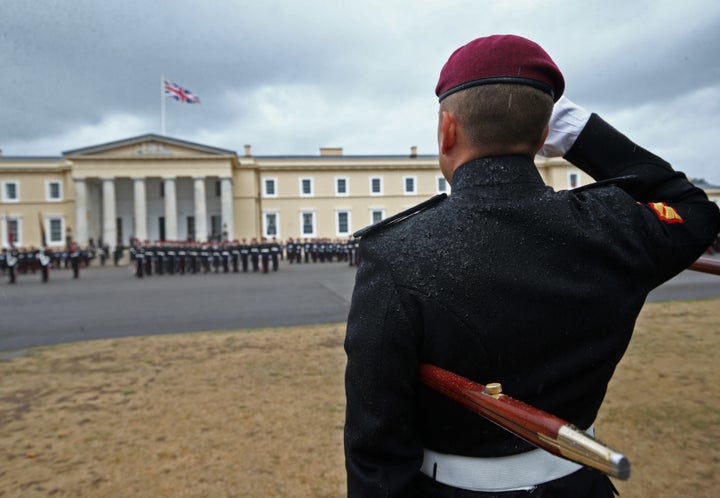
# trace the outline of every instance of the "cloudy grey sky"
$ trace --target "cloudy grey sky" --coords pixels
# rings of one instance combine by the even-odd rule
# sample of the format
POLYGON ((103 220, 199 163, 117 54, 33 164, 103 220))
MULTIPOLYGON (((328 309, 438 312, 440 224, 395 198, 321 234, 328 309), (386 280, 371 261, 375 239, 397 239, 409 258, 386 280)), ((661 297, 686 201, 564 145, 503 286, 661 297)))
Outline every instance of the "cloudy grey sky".
POLYGON ((420 154, 435 154, 437 106, 434 90, 440 68, 455 48, 477 37, 495 33, 514 33, 534 39, 546 48, 565 74, 569 98, 599 113, 642 146, 649 148, 692 176, 720 184, 717 145, 720 137, 720 3, 715 0, 543 0, 359 0, 351 2, 328 0, 193 0, 2 0, 0 11, 0 145, 4 155, 59 155, 63 151, 160 131, 161 74, 196 93, 203 102, 198 105, 183 105, 169 99, 165 104, 168 136, 241 152, 248 143, 256 155, 317 154, 319 147, 343 147, 346 154, 405 154, 416 145, 420 154))

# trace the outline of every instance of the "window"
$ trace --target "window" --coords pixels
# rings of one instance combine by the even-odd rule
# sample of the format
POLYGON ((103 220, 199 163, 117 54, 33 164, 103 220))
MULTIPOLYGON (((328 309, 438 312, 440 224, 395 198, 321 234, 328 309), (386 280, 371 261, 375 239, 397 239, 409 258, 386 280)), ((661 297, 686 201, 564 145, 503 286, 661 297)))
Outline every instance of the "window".
POLYGON ((163 216, 159 216, 158 218, 159 234, 159 239, 162 240, 166 240, 166 230, 165 217, 163 216))
POLYGON ((21 219, 16 217, 9 217, 4 219, 4 243, 9 246, 11 240, 13 244, 18 247, 22 245, 21 232, 21 219))
POLYGON ((385 210, 383 209, 372 209, 371 212, 371 218, 370 223, 373 224, 377 223, 384 219, 385 215, 385 210))
POLYGON ((165 183, 162 179, 159 184, 159 194, 160 198, 164 198, 165 196, 165 183))
POLYGON ((264 197, 277 197, 277 178, 264 178, 263 185, 264 197))
POLYGON ((5 202, 19 202, 19 183, 16 181, 2 181, 2 200, 5 202))
POLYGON ((122 243, 123 237, 123 222, 122 218, 117 217, 119 218, 116 218, 116 244, 120 245, 122 243))
POLYGON ((49 180, 45 182, 46 190, 46 200, 51 201, 62 201, 62 185, 60 181, 49 180))
POLYGON ((449 187, 447 180, 443 177, 443 176, 440 175, 436 176, 436 190, 438 194, 443 193, 448 193, 449 187))
POLYGON ((383 195, 383 186, 382 177, 370 177, 370 195, 383 195))
POLYGON ((221 198, 221 179, 220 181, 219 179, 215 181, 215 196, 219 198, 220 196, 221 198))
POLYGON ((348 188, 349 182, 348 178, 344 177, 337 177, 335 182, 336 188, 336 196, 349 196, 349 190, 348 188))
POLYGON ((46 241, 49 246, 61 246, 64 242, 64 217, 47 217, 46 241))
POLYGON ((301 235, 304 237, 315 237, 315 211, 304 211, 300 213, 301 221, 301 235))
POLYGON ((580 186, 580 174, 576 172, 571 172, 569 173, 568 174, 568 188, 572 189, 580 186))
POLYGON ((263 235, 268 238, 279 237, 278 228, 278 212, 264 212, 264 218, 263 235))
POLYGON ((303 197, 309 197, 314 195, 313 186, 313 178, 300 178, 300 195, 303 197))
POLYGON ((336 236, 346 236, 350 234, 350 211, 344 210, 336 211, 336 236))
POLYGON ((211 235, 210 236, 211 240, 218 241, 222 240, 222 220, 221 215, 211 215, 210 220, 211 235))
POLYGON ((405 195, 416 195, 416 177, 412 176, 403 177, 403 186, 405 195))
POLYGON ((188 241, 195 241, 196 234, 195 231, 195 217, 193 216, 187 216, 186 220, 187 238, 188 241))

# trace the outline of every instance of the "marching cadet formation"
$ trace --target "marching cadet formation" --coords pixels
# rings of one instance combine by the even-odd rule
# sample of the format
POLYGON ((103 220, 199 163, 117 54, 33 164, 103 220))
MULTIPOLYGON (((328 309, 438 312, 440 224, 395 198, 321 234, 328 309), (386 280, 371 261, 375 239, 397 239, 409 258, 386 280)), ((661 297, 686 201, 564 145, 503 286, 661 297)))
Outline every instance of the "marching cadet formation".
MULTIPOLYGON (((134 240, 130 247, 130 261, 135 275, 139 278, 155 275, 257 272, 266 273, 277 271, 281 260, 285 260, 290 264, 337 262, 348 262, 349 266, 357 266, 357 242, 353 239, 344 242, 327 239, 289 239, 284 245, 276 240, 254 239, 249 242, 245 239, 228 242, 138 241, 134 240)), ((44 246, 40 248, 17 248, 13 245, 0 251, 0 273, 9 276, 9 283, 15 284, 19 276, 40 274, 43 282, 49 281, 50 269, 73 269, 73 278, 78 279, 80 268, 89 267, 95 258, 99 258, 100 263, 103 267, 111 256, 107 245, 80 247, 73 243, 65 248, 52 250, 44 246)), ((120 246, 111 255, 115 266, 119 265, 125 250, 120 246)))
POLYGON ((253 238, 248 243, 247 239, 231 241, 215 242, 145 241, 133 240, 130 249, 130 257, 136 277, 141 278, 147 276, 158 275, 256 272, 267 273, 278 270, 280 260, 286 260, 290 264, 336 262, 348 262, 349 266, 357 266, 357 242, 350 240, 343 242, 333 241, 326 239, 309 239, 294 241, 291 237, 284 246, 274 238, 270 240, 253 238))
POLYGON ((0 274, 9 275, 9 284, 15 284, 18 278, 39 274, 43 283, 47 283, 49 279, 50 269, 72 269, 74 279, 78 279, 80 268, 89 266, 95 257, 95 248, 91 246, 82 249, 74 242, 61 250, 51 250, 45 246, 38 248, 33 247, 25 248, 18 248, 13 245, 9 248, 4 248, 0 254, 0 274))

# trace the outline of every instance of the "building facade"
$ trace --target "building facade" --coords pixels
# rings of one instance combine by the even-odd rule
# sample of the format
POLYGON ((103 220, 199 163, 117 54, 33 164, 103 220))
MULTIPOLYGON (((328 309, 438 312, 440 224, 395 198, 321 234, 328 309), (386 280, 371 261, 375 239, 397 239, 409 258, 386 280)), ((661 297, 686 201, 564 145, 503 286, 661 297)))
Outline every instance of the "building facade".
MULTIPOLYGON (((414 146, 406 156, 345 156, 341 148, 321 148, 318 156, 253 156, 250 146, 245 146, 244 154, 158 135, 151 134, 64 152, 59 157, 20 157, 0 156, 0 235, 3 246, 38 247, 44 235, 49 247, 61 247, 74 240, 80 245, 107 243, 111 247, 128 244, 132 237, 142 240, 227 240, 261 238, 341 239, 350 237, 353 232, 442 192, 450 193, 450 187, 440 173, 437 156, 418 155, 414 146)), ((545 182, 556 189, 574 188, 593 181, 586 174, 564 160, 537 158, 536 165, 545 182)), ((720 190, 707 192, 718 200, 720 190)))

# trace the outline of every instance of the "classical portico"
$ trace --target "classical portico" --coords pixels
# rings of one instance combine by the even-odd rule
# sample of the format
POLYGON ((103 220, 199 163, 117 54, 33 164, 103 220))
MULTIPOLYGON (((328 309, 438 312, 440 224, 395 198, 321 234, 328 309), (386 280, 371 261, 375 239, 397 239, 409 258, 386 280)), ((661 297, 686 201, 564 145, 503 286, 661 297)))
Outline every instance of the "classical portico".
POLYGON ((75 233, 73 238, 81 245, 86 245, 91 239, 97 243, 101 241, 114 248, 118 243, 127 245, 132 237, 142 240, 194 240, 203 242, 209 239, 234 238, 235 226, 233 203, 233 176, 237 163, 237 155, 233 152, 154 135, 146 135, 141 137, 65 152, 65 159, 73 162, 73 179, 75 190, 75 233))

